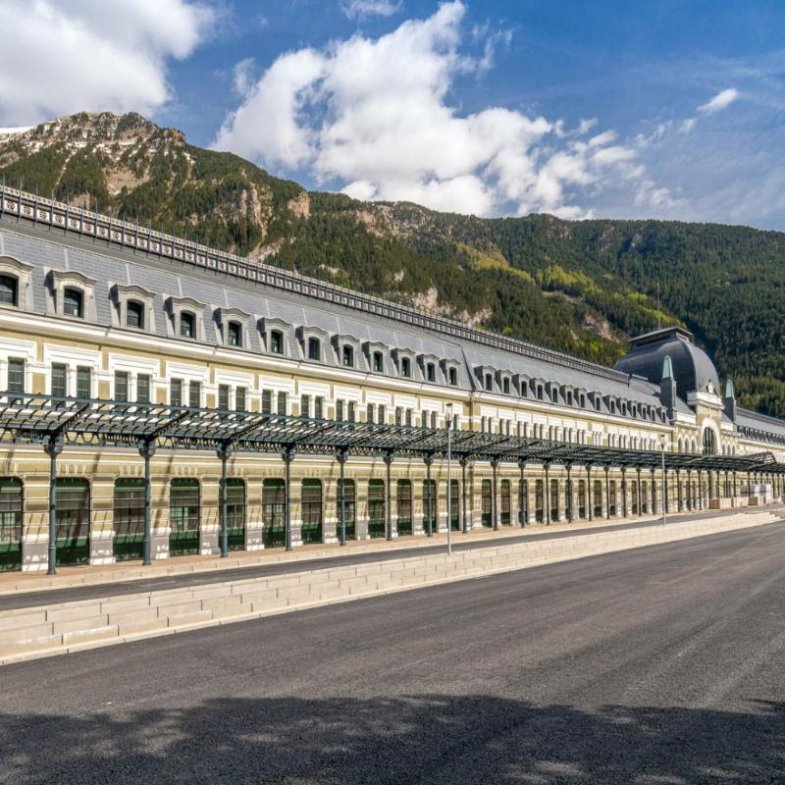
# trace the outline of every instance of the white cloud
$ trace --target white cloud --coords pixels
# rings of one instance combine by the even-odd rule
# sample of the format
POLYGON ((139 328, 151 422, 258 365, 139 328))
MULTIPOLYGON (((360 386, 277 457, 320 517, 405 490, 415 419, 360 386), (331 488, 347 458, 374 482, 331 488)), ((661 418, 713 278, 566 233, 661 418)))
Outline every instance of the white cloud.
POLYGON ((184 0, 127 0, 112 4, 111 9, 101 0, 0 0, 0 15, 5 33, 0 51, 0 122, 29 123, 57 115, 83 110, 101 110, 150 112, 171 98, 166 76, 167 60, 187 58, 205 37, 215 15, 206 4, 184 0))
MULTIPOLYGON (((614 131, 602 131, 585 140, 597 120, 583 120, 576 129, 565 129, 564 121, 529 116, 515 109, 490 106, 473 113, 461 113, 451 95, 456 77, 480 73, 490 59, 484 41, 474 41, 481 53, 477 58, 463 52, 465 4, 457 0, 443 3, 429 19, 404 21, 396 30, 375 39, 358 34, 319 50, 303 49, 281 55, 247 91, 241 106, 227 118, 213 146, 231 150, 271 168, 283 168, 365 200, 415 201, 436 209, 483 215, 545 211, 573 217, 588 214, 579 204, 585 195, 644 176, 637 148, 620 143, 614 131)), ((487 41, 505 40, 489 31, 487 41)))
POLYGON ((345 15, 351 19, 360 19, 374 16, 389 17, 397 13, 401 10, 403 4, 402 0, 395 2, 391 0, 347 0, 341 4, 341 8, 345 15))
POLYGON ((728 88, 718 93, 707 102, 697 107, 696 112, 707 115, 716 113, 723 110, 739 98, 739 92, 734 88, 728 88))

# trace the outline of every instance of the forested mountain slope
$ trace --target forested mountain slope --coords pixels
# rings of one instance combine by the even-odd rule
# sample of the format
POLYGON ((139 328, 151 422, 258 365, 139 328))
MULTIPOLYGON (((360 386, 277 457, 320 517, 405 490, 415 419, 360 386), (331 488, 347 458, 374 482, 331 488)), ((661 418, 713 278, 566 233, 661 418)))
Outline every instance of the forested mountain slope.
POLYGON ((410 304, 478 326, 610 364, 623 352, 627 337, 665 324, 684 323, 715 359, 721 374, 733 376, 742 405, 785 417, 785 234, 742 227, 655 221, 565 221, 545 215, 489 220, 434 212, 412 204, 363 203, 338 194, 309 193, 293 182, 279 179, 239 157, 190 146, 180 131, 161 128, 139 116, 81 113, 0 138, 0 173, 8 184, 154 226, 275 264, 410 304))

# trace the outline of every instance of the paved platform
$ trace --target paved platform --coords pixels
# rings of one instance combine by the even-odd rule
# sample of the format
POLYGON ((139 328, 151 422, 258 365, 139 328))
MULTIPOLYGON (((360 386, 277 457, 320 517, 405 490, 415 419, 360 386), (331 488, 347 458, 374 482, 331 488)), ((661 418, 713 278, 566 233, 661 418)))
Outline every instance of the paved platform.
MULTIPOLYGON (((43 602, 54 603, 219 583, 224 581, 283 574, 339 566, 397 559, 412 555, 438 554, 447 547, 447 533, 430 536, 406 536, 389 542, 382 539, 348 542, 346 546, 332 545, 305 545, 288 552, 280 548, 252 552, 234 551, 225 559, 215 556, 188 556, 158 561, 146 567, 139 561, 122 562, 107 566, 59 567, 56 576, 17 572, 0 574, 0 610, 35 606, 43 602)), ((504 526, 497 531, 490 529, 476 529, 466 533, 453 532, 453 547, 457 551, 473 548, 493 547, 501 543, 512 543, 529 540, 552 539, 599 532, 645 527, 661 520, 660 515, 531 525, 525 527, 504 526)), ((762 510, 778 512, 785 516, 785 503, 765 506, 721 511, 713 510, 668 514, 668 521, 687 522, 743 513, 751 514, 762 510)))
POLYGON ((692 520, 671 521, 665 526, 654 520, 643 526, 613 527, 581 533, 569 532, 562 536, 520 538, 512 542, 499 538, 483 547, 465 547, 448 554, 443 548, 439 553, 398 551, 398 558, 375 559, 311 569, 290 570, 283 574, 240 577, 235 569, 219 573, 222 580, 213 583, 90 597, 56 603, 52 602, 52 592, 38 592, 38 604, 0 610, 0 664, 128 642, 288 612, 476 578, 546 564, 767 525, 783 526, 782 509, 742 511, 692 520))

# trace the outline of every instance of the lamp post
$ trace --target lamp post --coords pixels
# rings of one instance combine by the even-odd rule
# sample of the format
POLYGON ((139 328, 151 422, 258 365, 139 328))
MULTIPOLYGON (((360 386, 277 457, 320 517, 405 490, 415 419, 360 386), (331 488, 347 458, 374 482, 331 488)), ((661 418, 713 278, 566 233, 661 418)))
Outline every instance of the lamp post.
POLYGON ((448 403, 446 407, 447 427, 447 516, 448 520, 447 535, 447 545, 448 555, 451 555, 452 551, 451 520, 452 516, 451 491, 451 436, 453 420, 453 403, 448 403))
POLYGON ((665 461, 665 451, 667 440, 664 434, 660 438, 661 447, 662 469, 663 482, 662 501, 662 524, 666 526, 667 520, 667 485, 665 461))

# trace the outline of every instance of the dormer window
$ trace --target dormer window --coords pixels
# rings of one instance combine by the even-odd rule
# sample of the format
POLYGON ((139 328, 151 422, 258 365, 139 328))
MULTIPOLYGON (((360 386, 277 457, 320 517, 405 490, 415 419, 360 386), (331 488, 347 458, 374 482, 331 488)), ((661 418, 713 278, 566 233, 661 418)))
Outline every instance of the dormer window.
POLYGON ((372 365, 373 371, 378 373, 382 373, 384 369, 383 355, 381 351, 374 351, 372 357, 372 365))
POLYGON ((554 388, 551 391, 551 401, 554 403, 558 403, 558 390, 554 388))
POLYGON ((242 347, 243 342, 242 337, 242 326, 240 322, 236 321, 230 321, 227 323, 226 342, 228 346, 238 347, 242 347))
POLYGON ((502 383, 502 387, 504 395, 505 394, 509 394, 510 392, 510 380, 507 378, 503 378, 502 383))
POLYGON ((536 390, 536 396, 538 400, 543 400, 544 398, 544 390, 543 385, 537 385, 536 390))
POLYGON ((308 360, 319 361, 321 360, 321 343, 318 338, 312 337, 308 339, 308 360))
POLYGON ((18 306, 18 279, 8 275, 0 275, 0 303, 14 306, 18 306))
POLYGON ((403 377, 410 378, 411 376, 411 362, 410 358, 406 357, 401 357, 401 374, 403 377))
POLYGON ((179 333, 180 337, 191 339, 194 339, 196 335, 196 319, 195 314, 189 311, 181 311, 179 319, 179 333))
POLYGON ((272 330, 270 333, 270 352, 276 354, 284 354, 284 340, 283 333, 279 330, 272 330))
POLYGON ((145 307, 143 303, 135 300, 129 300, 126 307, 126 326, 130 328, 140 329, 144 329, 145 325, 145 307))
POLYGON ((435 364, 431 362, 426 364, 426 377, 428 382, 435 382, 436 376, 435 364))
POLYGON ((448 371, 448 381, 451 386, 457 386, 458 382, 457 369, 452 367, 448 371))
POLYGON ((83 318, 84 314, 84 296, 82 290, 72 287, 65 287, 63 294, 63 311, 64 315, 83 318))
POLYGON ((484 386, 487 391, 492 391, 493 387, 493 378, 491 373, 486 373, 484 379, 484 386))
POLYGON ((348 345, 344 345, 342 348, 342 365, 345 367, 354 367, 354 350, 352 346, 348 345))

